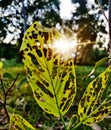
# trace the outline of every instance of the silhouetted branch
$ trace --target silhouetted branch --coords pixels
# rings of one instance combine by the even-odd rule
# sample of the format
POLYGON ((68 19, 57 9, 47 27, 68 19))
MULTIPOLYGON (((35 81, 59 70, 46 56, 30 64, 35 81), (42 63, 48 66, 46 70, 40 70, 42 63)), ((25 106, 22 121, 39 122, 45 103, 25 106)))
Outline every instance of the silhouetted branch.
POLYGON ((2 78, 0 79, 1 83, 1 90, 2 88, 4 98, 2 102, 1 100, 0 103, 3 107, 5 111, 5 112, 8 122, 10 122, 10 117, 6 106, 7 104, 7 98, 8 94, 14 86, 16 81, 17 81, 18 77, 20 74, 21 73, 18 73, 15 79, 9 88, 8 89, 6 93, 4 85, 3 80, 2 78))
POLYGON ((111 54, 111 0, 109 0, 109 39, 108 52, 110 56, 111 54))
POLYGON ((97 0, 99 7, 100 8, 102 13, 107 21, 109 21, 106 15, 104 10, 100 4, 101 3, 97 0))
POLYGON ((22 17, 24 21, 23 26, 23 32, 25 32, 27 28, 27 15, 26 8, 24 4, 24 0, 22 0, 22 17))
POLYGON ((7 96, 8 94, 14 86, 16 81, 17 81, 18 77, 19 77, 20 73, 18 73, 15 79, 11 85, 8 89, 6 93, 7 96))
POLYGON ((3 103, 2 101, 1 104, 3 107, 5 111, 5 113, 6 115, 9 123, 10 119, 8 111, 6 107, 6 93, 4 88, 3 79, 0 80, 1 82, 1 87, 3 91, 4 99, 3 103))

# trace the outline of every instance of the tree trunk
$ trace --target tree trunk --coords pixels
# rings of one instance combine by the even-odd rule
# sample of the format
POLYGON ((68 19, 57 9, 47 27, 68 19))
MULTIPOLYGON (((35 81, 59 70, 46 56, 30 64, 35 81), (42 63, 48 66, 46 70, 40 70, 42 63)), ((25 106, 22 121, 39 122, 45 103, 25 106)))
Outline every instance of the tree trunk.
POLYGON ((24 0, 22 0, 22 16, 24 21, 23 26, 23 33, 26 31, 27 27, 27 13, 26 8, 24 4, 24 0))
POLYGON ((108 55, 111 55, 111 0, 109 0, 109 40, 108 51, 108 55))

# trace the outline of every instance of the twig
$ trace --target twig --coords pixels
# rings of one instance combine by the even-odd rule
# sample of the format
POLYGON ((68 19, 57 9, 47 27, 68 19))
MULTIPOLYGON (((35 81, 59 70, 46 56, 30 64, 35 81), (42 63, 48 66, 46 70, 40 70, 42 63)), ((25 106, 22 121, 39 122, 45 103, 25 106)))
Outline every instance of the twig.
POLYGON ((1 102, 6 114, 8 121, 9 123, 10 119, 9 114, 7 109, 6 106, 6 93, 4 88, 3 79, 0 80, 1 82, 1 87, 3 91, 4 98, 4 102, 1 102))
POLYGON ((10 117, 6 106, 7 102, 7 96, 9 92, 10 92, 18 78, 18 76, 21 74, 19 73, 18 73, 15 79, 7 91, 8 92, 5 91, 4 86, 3 79, 2 78, 0 79, 1 83, 1 87, 3 91, 4 99, 4 101, 2 103, 0 100, 0 102, 4 109, 7 117, 8 122, 10 122, 10 117))
POLYGON ((109 39, 108 50, 108 54, 110 57, 111 53, 111 0, 109 0, 109 39))
POLYGON ((6 93, 7 96, 8 94, 11 90, 16 82, 20 74, 21 73, 18 73, 15 79, 11 85, 8 89, 6 93))
POLYGON ((104 10, 101 5, 99 1, 97 0, 97 2, 99 6, 99 8, 100 8, 102 13, 103 13, 104 16, 108 23, 109 21, 106 15, 104 10))

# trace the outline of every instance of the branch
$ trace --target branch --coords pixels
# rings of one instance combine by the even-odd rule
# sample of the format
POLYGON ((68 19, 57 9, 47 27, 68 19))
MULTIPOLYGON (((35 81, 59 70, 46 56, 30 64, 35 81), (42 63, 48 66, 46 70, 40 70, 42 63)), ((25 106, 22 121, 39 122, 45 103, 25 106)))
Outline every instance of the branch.
POLYGON ((7 104, 7 96, 9 92, 10 92, 18 78, 18 76, 21 74, 19 73, 18 73, 15 79, 12 84, 7 91, 8 92, 5 91, 4 86, 3 79, 2 78, 0 79, 1 83, 1 87, 3 91, 4 99, 3 103, 1 100, 0 103, 3 107, 5 111, 8 121, 9 123, 10 121, 10 117, 6 106, 7 104))
POLYGON ((109 0, 109 39, 108 52, 110 56, 111 54, 111 0, 109 0))
POLYGON ((108 23, 109 21, 107 17, 104 10, 101 5, 99 1, 97 0, 97 2, 99 6, 99 8, 100 8, 102 13, 107 21, 108 23))
POLYGON ((15 79, 11 85, 8 89, 6 93, 7 96, 8 94, 11 90, 15 84, 20 74, 21 73, 18 73, 15 79))
POLYGON ((8 121, 9 123, 10 119, 9 114, 7 109, 6 106, 6 93, 4 87, 3 80, 1 78, 0 82, 1 80, 1 87, 3 91, 4 98, 4 102, 0 102, 2 105, 5 111, 8 121))

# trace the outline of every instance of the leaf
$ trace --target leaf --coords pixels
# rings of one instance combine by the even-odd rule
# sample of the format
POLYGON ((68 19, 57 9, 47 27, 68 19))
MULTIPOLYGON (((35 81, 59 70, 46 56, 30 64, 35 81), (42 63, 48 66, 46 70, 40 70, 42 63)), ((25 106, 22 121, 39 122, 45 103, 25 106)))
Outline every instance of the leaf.
POLYGON ((76 94, 76 81, 75 70, 73 62, 74 61, 70 59, 66 61, 62 61, 61 59, 61 55, 55 51, 54 50, 52 46, 55 41, 62 37, 60 33, 56 30, 53 28, 50 29, 45 27, 41 25, 37 22, 35 22, 29 28, 26 32, 24 36, 23 42, 20 50, 23 58, 23 62, 26 70, 27 76, 28 81, 32 89, 34 97, 37 102, 43 110, 50 114, 57 116, 63 115, 67 112, 71 105, 73 101, 76 94))
POLYGON ((67 130, 68 128, 68 130, 72 130, 74 127, 78 122, 78 116, 77 115, 73 115, 70 120, 69 123, 67 130))
POLYGON ((19 115, 17 114, 12 114, 10 117, 10 129, 8 130, 13 130, 14 127, 16 130, 38 130, 36 129, 32 126, 32 125, 19 115))
POLYGON ((28 78, 23 78, 25 79, 22 79, 16 87, 17 88, 19 88, 23 85, 28 82, 27 79, 28 78))
POLYGON ((13 76, 9 73, 7 73, 7 72, 3 74, 3 78, 6 78, 10 80, 13 80, 13 76))
POLYGON ((3 62, 0 61, 0 71, 3 67, 3 62))
POLYGON ((0 81, 2 78, 2 74, 3 62, 0 61, 0 81))
POLYGON ((87 124, 87 125, 92 123, 96 123, 104 119, 111 111, 111 100, 107 101, 107 99, 105 99, 105 100, 101 102, 101 98, 104 91, 107 85, 107 83, 109 76, 111 72, 111 64, 108 68, 95 79, 89 84, 84 93, 83 96, 80 101, 78 107, 78 114, 80 117, 80 121, 84 123, 82 124, 87 124))
POLYGON ((95 72, 96 68, 102 65, 105 65, 105 61, 106 62, 111 58, 107 57, 105 57, 101 59, 97 62, 96 63, 94 67, 90 73, 87 75, 90 76, 95 72))

